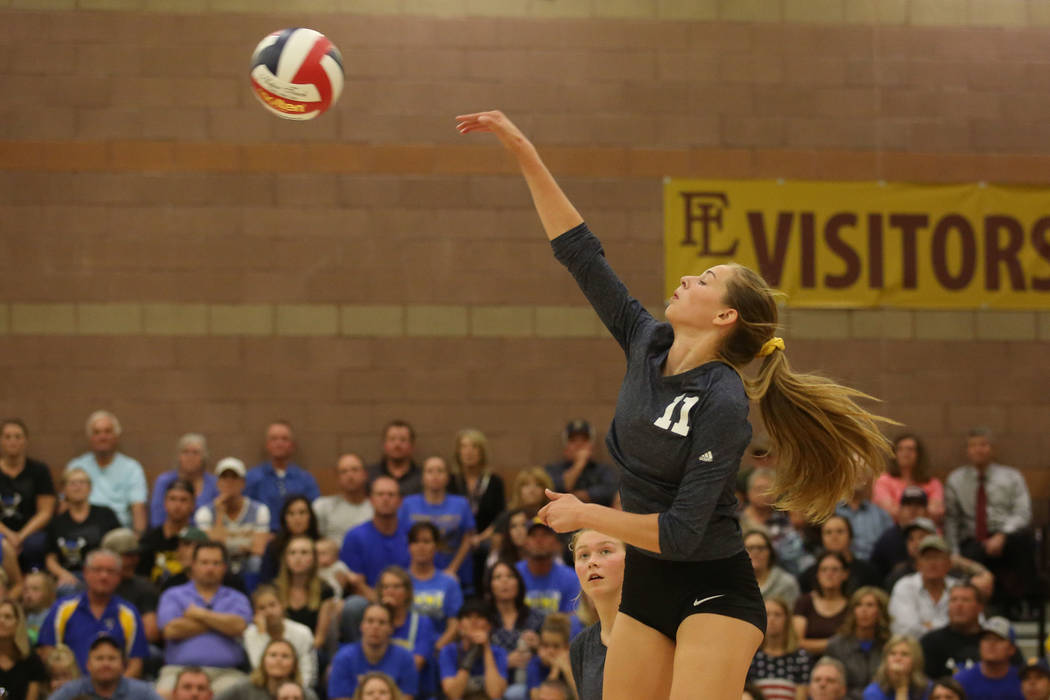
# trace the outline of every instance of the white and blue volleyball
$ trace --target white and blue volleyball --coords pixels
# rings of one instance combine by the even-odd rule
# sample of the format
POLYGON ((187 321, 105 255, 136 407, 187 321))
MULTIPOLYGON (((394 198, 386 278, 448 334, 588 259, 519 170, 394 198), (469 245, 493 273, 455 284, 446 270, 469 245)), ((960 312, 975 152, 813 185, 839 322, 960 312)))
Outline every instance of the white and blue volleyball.
POLYGON ((259 43, 252 56, 250 77, 254 94, 268 111, 282 118, 293 120, 310 120, 323 113, 336 103, 342 91, 344 80, 342 57, 332 42, 320 32, 305 28, 288 28, 270 34, 259 43))

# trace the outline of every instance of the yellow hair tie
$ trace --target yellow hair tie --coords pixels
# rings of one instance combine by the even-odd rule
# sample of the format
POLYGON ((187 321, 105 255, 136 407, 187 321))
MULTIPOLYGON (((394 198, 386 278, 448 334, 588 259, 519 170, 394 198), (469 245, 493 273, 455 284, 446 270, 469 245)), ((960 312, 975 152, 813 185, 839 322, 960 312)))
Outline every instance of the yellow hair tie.
POLYGON ((783 339, 779 337, 773 337, 764 343, 757 355, 759 357, 764 357, 770 355, 775 350, 785 351, 785 344, 783 339))

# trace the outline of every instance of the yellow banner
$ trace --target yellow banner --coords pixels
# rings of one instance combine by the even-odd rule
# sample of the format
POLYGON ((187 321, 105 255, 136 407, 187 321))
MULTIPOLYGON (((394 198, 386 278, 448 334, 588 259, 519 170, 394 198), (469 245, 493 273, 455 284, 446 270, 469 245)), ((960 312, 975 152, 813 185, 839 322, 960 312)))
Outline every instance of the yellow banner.
POLYGON ((870 182, 799 182, 668 179, 664 189, 666 288, 668 297, 683 275, 695 275, 714 265, 735 261, 760 272, 770 285, 787 293, 790 307, 865 307, 1050 309, 1050 189, 972 185, 937 186, 870 182))

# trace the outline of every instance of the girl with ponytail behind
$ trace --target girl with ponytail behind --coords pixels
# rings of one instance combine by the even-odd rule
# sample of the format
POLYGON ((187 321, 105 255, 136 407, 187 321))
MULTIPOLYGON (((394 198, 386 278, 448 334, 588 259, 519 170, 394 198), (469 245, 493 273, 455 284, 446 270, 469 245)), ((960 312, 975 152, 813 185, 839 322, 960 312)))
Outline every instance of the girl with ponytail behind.
POLYGON ((858 404, 866 395, 821 377, 793 372, 787 361, 784 341, 774 336, 778 321, 775 295, 758 274, 737 264, 722 264, 681 279, 665 311, 667 322, 658 322, 629 292, 604 258, 603 248, 547 169, 533 144, 499 111, 457 116, 459 133, 492 132, 517 161, 556 258, 566 266, 624 353, 627 365, 606 445, 621 469, 621 511, 547 491, 551 502, 538 513, 557 532, 592 529, 627 544, 621 600, 609 640, 603 683, 603 700, 650 698, 737 700, 742 694, 749 664, 763 637, 767 614, 736 516, 735 479, 740 460, 751 438, 749 400, 758 401, 779 461, 774 487, 779 508, 801 511, 814 520, 825 517, 861 483, 879 471, 888 454, 888 443, 878 430, 878 419, 858 404), (756 377, 748 379, 741 372, 756 359, 761 360, 756 377))

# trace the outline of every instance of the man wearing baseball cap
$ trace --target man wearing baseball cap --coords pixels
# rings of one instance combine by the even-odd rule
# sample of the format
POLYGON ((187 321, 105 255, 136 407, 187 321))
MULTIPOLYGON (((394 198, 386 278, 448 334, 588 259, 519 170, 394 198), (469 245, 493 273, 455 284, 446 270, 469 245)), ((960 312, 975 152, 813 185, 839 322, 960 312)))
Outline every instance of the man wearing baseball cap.
POLYGON ((575 494, 582 502, 592 502, 611 507, 620 480, 614 467, 593 460, 594 442, 594 429, 588 421, 581 419, 576 419, 569 422, 563 432, 564 448, 562 460, 546 465, 545 469, 551 478, 554 486, 554 491, 575 494))
POLYGON ((948 623, 948 590, 959 581, 947 575, 951 565, 950 548, 943 538, 935 534, 927 534, 919 543, 916 566, 917 572, 903 577, 893 586, 889 608, 892 619, 892 630, 894 634, 906 634, 918 639, 926 632, 948 623))
POLYGON ((571 613, 574 609, 574 602, 580 590, 579 582, 573 569, 563 565, 559 560, 562 543, 553 529, 537 517, 529 525, 525 546, 525 558, 516 565, 524 580, 526 589, 525 598, 530 608, 538 610, 545 614, 553 612, 562 612, 571 613))
POLYGON ((230 572, 248 580, 257 576, 261 568, 262 557, 269 539, 271 516, 268 506, 244 495, 246 471, 244 463, 236 457, 226 457, 219 461, 215 469, 219 494, 212 502, 197 509, 194 518, 197 527, 206 532, 211 540, 225 543, 228 552, 230 572))
POLYGON ((149 683, 125 676, 127 661, 126 650, 116 638, 101 632, 91 643, 87 654, 86 669, 86 676, 68 682, 49 697, 55 700, 74 700, 81 697, 94 698, 109 698, 125 700, 160 700, 160 697, 149 683))
POLYGON ((1008 620, 1002 617, 990 617, 982 626, 979 650, 980 663, 957 673, 954 678, 963 686, 971 700, 1025 700, 1021 690, 1021 682, 1017 667, 1011 666, 1011 659, 1016 652, 1015 633, 1008 620))
POLYGON ((928 517, 928 496, 921 487, 913 485, 904 488, 901 495, 894 525, 885 530, 876 541, 873 547, 870 562, 884 579, 896 565, 907 560, 908 556, 905 540, 905 529, 917 519, 928 517))
POLYGON ((1021 689, 1025 700, 1050 700, 1050 667, 1044 657, 1036 661, 1030 662, 1020 670, 1021 689))

